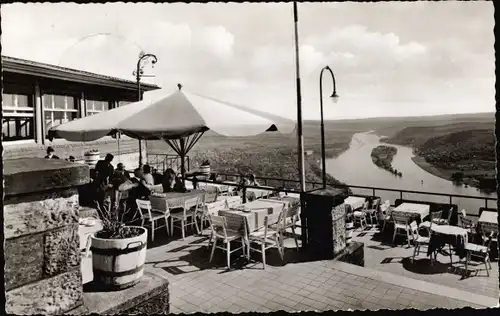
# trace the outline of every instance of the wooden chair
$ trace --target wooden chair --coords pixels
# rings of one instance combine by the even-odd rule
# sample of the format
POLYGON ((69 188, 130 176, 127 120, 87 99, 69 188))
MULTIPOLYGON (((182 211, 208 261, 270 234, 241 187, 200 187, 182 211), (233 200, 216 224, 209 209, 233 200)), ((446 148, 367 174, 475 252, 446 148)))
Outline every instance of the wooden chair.
POLYGON ((373 225, 375 221, 378 225, 378 216, 379 208, 381 200, 379 199, 377 199, 373 201, 373 204, 371 209, 366 208, 368 209, 365 210, 366 215, 369 217, 371 225, 373 225))
POLYGON ((450 225, 451 219, 453 212, 453 208, 450 208, 448 212, 448 214, 447 218, 443 219, 444 218, 435 219, 435 223, 439 225, 450 225))
POLYGON ((408 246, 412 246, 410 245, 411 235, 411 229, 408 222, 409 222, 410 218, 407 214, 395 213, 393 211, 392 216, 394 223, 394 230, 392 243, 394 244, 396 236, 397 235, 405 235, 407 238, 408 246), (401 233, 402 230, 405 233, 401 233))
POLYGON ((462 228, 466 229, 468 232, 469 238, 475 235, 476 233, 476 227, 471 219, 465 217, 461 214, 459 214, 458 218, 462 228))
POLYGON ((431 229, 431 227, 433 223, 436 224, 438 223, 442 216, 442 211, 436 211, 438 212, 434 212, 430 213, 430 221, 426 221, 422 222, 419 226, 419 229, 424 228, 422 229, 426 229, 430 237, 431 229))
MULTIPOLYGON (((425 237, 420 235, 419 232, 419 228, 416 222, 412 221, 409 226, 410 226, 410 229, 415 249, 412 258, 412 264, 416 255, 419 255, 421 246, 425 246, 429 247, 430 239, 430 237, 425 237)), ((435 259, 436 260, 437 255, 434 251, 434 259, 432 257, 432 253, 431 256, 431 265, 435 259)))
POLYGON ((180 228, 182 233, 183 241, 185 238, 185 227, 191 225, 191 227, 195 226, 197 234, 201 233, 200 232, 196 219, 197 214, 200 210, 200 197, 195 197, 186 200, 182 209, 183 212, 171 213, 171 230, 173 234, 174 227, 180 228), (175 222, 180 222, 180 225, 178 226, 175 225, 175 222))
POLYGON ((298 240, 297 235, 295 232, 296 224, 299 219, 299 213, 300 209, 298 206, 294 208, 286 208, 284 207, 282 211, 284 215, 283 216, 282 227, 279 226, 280 222, 272 224, 271 226, 273 229, 277 229, 280 235, 280 240, 283 242, 286 231, 289 227, 292 231, 293 237, 296 245, 296 249, 299 250, 298 240))
POLYGON ((467 243, 465 244, 466 256, 466 262, 465 269, 464 273, 467 274, 468 272, 468 267, 471 257, 476 257, 481 259, 484 263, 486 270, 488 278, 489 276, 489 270, 492 269, 489 254, 489 247, 487 246, 479 245, 471 243, 467 243))
POLYGON ((353 221, 355 226, 358 222, 360 226, 361 227, 363 231, 367 225, 368 227, 366 216, 366 212, 364 212, 368 209, 368 205, 369 203, 367 200, 364 204, 363 209, 359 211, 354 211, 353 216, 353 221))
POLYGON ((277 248, 279 252, 282 261, 284 258, 284 252, 280 238, 280 226, 283 227, 284 213, 280 212, 278 219, 276 228, 272 228, 271 224, 269 222, 269 216, 265 216, 264 221, 264 227, 256 231, 250 232, 248 234, 248 240, 247 257, 250 257, 250 252, 251 250, 262 253, 263 270, 266 266, 266 250, 273 248, 277 248), (260 249, 250 247, 252 241, 261 245, 260 249))
POLYGON ((212 244, 212 248, 210 256, 209 262, 211 262, 214 256, 215 248, 221 249, 226 251, 227 259, 227 266, 230 270, 230 254, 241 249, 242 249, 245 254, 246 234, 246 225, 243 225, 244 231, 238 230, 229 229, 227 224, 227 220, 225 217, 221 216, 210 215, 210 224, 213 235, 214 240, 212 244), (235 249, 231 249, 231 242, 236 240, 240 240, 241 246, 235 249), (222 241, 222 246, 217 245, 217 241, 222 241))
POLYGON ((494 242, 498 243, 498 228, 497 224, 481 222, 480 226, 480 230, 482 239, 482 244, 488 247, 488 250, 491 243, 494 242))
POLYGON ((389 223, 390 222, 392 218, 391 216, 393 209, 393 207, 391 206, 389 201, 387 201, 382 205, 381 205, 379 214, 378 215, 378 222, 381 223, 382 223, 382 232, 385 231, 385 228, 388 222, 389 223))
POLYGON ((170 235, 168 224, 168 219, 170 216, 169 210, 163 212, 152 210, 151 203, 150 201, 144 200, 136 199, 136 203, 141 219, 141 226, 144 226, 147 222, 151 227, 151 240, 154 241, 154 230, 165 227, 168 235, 170 235), (155 226, 155 222, 161 219, 165 219, 165 226, 155 226))

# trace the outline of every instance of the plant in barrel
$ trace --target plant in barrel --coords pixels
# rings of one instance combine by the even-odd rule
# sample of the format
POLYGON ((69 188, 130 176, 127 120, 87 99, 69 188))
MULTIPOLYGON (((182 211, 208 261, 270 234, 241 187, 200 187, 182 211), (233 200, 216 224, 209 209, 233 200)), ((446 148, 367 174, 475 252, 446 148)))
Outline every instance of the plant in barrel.
POLYGON ((145 260, 146 256, 147 236, 147 230, 139 226, 130 226, 126 225, 124 220, 128 210, 124 202, 121 208, 118 203, 114 203, 107 199, 102 204, 96 203, 103 225, 103 229, 93 234, 91 238, 92 261, 94 280, 94 284, 101 288, 113 290, 122 289, 132 286, 138 283, 143 274, 145 260))

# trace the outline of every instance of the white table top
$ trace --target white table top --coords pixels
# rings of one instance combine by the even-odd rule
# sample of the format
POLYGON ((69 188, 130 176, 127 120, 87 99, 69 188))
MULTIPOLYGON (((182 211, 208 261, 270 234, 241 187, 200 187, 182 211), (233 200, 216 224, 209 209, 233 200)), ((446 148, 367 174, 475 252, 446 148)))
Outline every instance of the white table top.
POLYGON ((366 200, 367 199, 363 197, 349 196, 344 200, 344 204, 347 204, 351 206, 352 210, 355 210, 359 208, 363 207, 364 204, 366 200))
POLYGON ((397 212, 414 213, 419 215, 421 219, 422 219, 429 215, 430 211, 430 205, 423 204, 409 203, 403 203, 397 207, 393 210, 393 212, 397 212))
POLYGON ((95 219, 95 225, 93 226, 87 226, 80 224, 78 230, 78 232, 80 240, 80 249, 85 249, 87 242, 88 236, 103 229, 103 226, 101 221, 97 219, 95 219))
POLYGON ((496 224, 497 222, 497 214, 496 212, 488 211, 483 211, 478 221, 479 222, 491 223, 496 224))
POLYGON ((436 233, 447 235, 454 235, 459 236, 457 235, 467 236, 468 232, 466 229, 460 227, 448 225, 431 225, 431 230, 436 233))

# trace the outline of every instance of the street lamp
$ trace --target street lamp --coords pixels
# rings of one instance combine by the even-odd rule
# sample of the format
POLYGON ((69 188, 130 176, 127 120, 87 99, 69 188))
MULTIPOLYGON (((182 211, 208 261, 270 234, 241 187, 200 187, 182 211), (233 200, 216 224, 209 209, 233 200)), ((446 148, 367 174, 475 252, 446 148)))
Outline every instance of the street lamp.
POLYGON ((326 189, 326 163, 325 140, 324 129, 323 106, 323 94, 322 85, 323 71, 328 70, 333 80, 333 92, 331 96, 330 95, 331 100, 335 103, 337 102, 339 97, 336 91, 336 86, 335 77, 330 67, 326 66, 321 70, 320 76, 320 80, 319 84, 320 86, 320 100, 321 122, 321 144, 322 166, 322 177, 323 189, 326 189))
MULTIPOLYGON (((140 81, 142 77, 153 77, 150 75, 144 75, 144 71, 143 69, 146 63, 144 62, 151 58, 152 60, 152 65, 154 68, 154 65, 157 61, 157 57, 153 54, 145 54, 145 53, 141 51, 139 58, 137 62, 136 70, 132 74, 136 76, 137 87, 138 93, 138 101, 142 100, 140 81)), ((139 141, 139 167, 142 167, 142 143, 140 138, 139 141)))

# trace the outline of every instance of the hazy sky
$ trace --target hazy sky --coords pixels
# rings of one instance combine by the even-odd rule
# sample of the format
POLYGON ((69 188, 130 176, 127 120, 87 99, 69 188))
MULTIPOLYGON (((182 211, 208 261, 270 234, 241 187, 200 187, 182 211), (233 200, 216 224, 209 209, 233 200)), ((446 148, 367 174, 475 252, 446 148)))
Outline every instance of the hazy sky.
MULTIPOLYGON (((159 56, 155 68, 146 67, 146 73, 153 73, 157 76, 149 81, 158 84, 167 94, 175 90, 179 81, 187 90, 296 118, 296 110, 293 20, 291 3, 201 4, 47 4, 2 4, 2 54, 106 74, 134 81, 133 72, 140 49, 159 56), (87 36, 105 32, 112 35, 87 36)), ((493 2, 441 2, 322 3, 299 3, 299 31, 304 119, 319 119, 319 74, 322 67, 328 64, 335 72, 340 100, 336 105, 328 102, 327 97, 331 90, 331 78, 324 76, 325 118, 330 119, 384 116, 403 116, 494 111, 495 80, 494 67, 493 2)))

